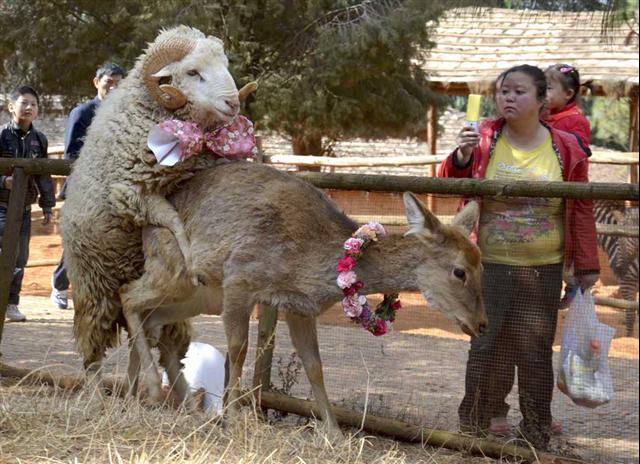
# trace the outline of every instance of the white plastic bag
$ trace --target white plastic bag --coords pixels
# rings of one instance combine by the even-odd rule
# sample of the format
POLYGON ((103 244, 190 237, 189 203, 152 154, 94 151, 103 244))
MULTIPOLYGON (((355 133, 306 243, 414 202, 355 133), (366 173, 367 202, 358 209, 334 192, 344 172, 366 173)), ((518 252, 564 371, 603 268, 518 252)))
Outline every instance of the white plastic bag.
POLYGON ((608 364, 608 351, 616 329, 599 322, 596 315, 594 302, 590 291, 578 291, 570 306, 567 316, 564 322, 560 363, 558 370, 557 385, 560 390, 571 398, 574 403, 580 406, 592 408, 608 403, 613 398, 613 383, 608 364))
MULTIPOLYGON (((184 365, 183 374, 192 391, 195 392, 199 389, 204 389, 205 395, 203 401, 203 409, 207 412, 217 415, 221 413, 223 408, 224 379, 225 375, 225 358, 217 349, 210 345, 198 342, 191 342, 182 363, 184 365)), ((163 384, 168 386, 169 380, 166 371, 163 375, 163 384)))

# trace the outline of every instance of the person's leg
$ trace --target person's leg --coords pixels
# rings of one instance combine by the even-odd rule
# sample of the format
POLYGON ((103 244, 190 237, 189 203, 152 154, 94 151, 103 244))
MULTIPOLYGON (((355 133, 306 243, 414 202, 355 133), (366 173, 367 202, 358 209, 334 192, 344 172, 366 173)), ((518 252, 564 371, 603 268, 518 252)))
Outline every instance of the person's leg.
POLYGON ((53 288, 59 291, 64 291, 68 290, 70 285, 64 265, 64 256, 62 256, 53 274, 52 283, 53 288))
POLYGON ((64 265, 64 256, 62 256, 58 265, 54 271, 52 278, 52 289, 50 297, 53 304, 57 306, 60 309, 68 309, 68 294, 69 282, 64 265))
POLYGON ((27 263, 29 254, 29 248, 31 225, 31 210, 25 210, 23 214, 18 244, 18 251, 12 280, 10 287, 8 303, 10 304, 19 305, 20 294, 24 273, 24 269, 27 263))
POLYGON ((498 416, 506 417, 509 407, 504 400, 513 386, 514 372, 513 362, 504 348, 502 343, 505 312, 509 309, 512 292, 510 271, 508 266, 486 263, 483 269, 483 298, 489 322, 487 329, 481 336, 472 338, 465 378, 465 395, 458 409, 461 430, 466 431, 486 430, 490 424, 491 418, 498 416))
POLYGON ((519 398, 523 419, 520 425, 521 432, 534 446, 543 449, 548 445, 551 429, 551 403, 554 384, 554 378, 552 357, 553 353, 552 348, 557 322, 557 309, 560 301, 562 281, 562 264, 522 268, 519 274, 517 298, 513 303, 517 308, 517 317, 513 319, 511 329, 517 336, 518 344, 514 349, 517 354, 519 398))

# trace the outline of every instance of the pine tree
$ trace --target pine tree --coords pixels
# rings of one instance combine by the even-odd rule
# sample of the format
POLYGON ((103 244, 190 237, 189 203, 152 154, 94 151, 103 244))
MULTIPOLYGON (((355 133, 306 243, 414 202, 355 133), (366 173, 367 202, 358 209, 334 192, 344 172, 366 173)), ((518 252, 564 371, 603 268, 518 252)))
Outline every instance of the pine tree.
MULTIPOLYGON (((260 129, 276 131, 292 138, 295 153, 320 155, 323 141, 356 137, 373 138, 416 135, 424 126, 426 105, 442 101, 429 91, 427 78, 419 65, 421 51, 430 48, 429 34, 446 7, 470 5, 475 2, 411 0, 221 0, 217 2, 169 0, 98 2, 90 0, 2 0, 0 5, 0 80, 6 89, 19 82, 30 82, 43 93, 64 95, 69 105, 92 94, 91 79, 97 66, 106 61, 115 61, 126 69, 131 68, 136 58, 162 27, 187 24, 224 40, 232 71, 239 86, 256 78, 260 85, 258 94, 248 100, 247 111, 260 129)), ((528 7, 549 3, 560 9, 575 4, 580 0, 527 0, 528 7)), ((482 7, 516 2, 482 2, 482 7)))

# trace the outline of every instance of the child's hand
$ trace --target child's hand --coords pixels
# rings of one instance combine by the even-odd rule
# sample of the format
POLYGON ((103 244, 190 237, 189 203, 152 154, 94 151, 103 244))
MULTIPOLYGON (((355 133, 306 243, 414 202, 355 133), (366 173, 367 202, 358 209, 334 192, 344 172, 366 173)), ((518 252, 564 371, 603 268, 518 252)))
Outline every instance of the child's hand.
POLYGON ((12 187, 12 176, 6 176, 4 179, 3 186, 5 189, 9 189, 9 191, 12 187))

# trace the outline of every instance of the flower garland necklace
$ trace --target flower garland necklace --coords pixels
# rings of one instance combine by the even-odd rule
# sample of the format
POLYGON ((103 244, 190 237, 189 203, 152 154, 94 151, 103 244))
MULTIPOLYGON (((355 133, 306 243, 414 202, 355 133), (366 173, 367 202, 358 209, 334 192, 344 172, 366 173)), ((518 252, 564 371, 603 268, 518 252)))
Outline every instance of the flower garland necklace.
POLYGON ((395 320, 396 312, 402 307, 397 294, 384 295, 382 302, 376 307, 375 311, 371 311, 368 305, 366 296, 357 294, 364 286, 363 282, 357 279, 356 273, 352 270, 364 251, 372 242, 376 242, 378 238, 385 235, 385 231, 382 225, 378 223, 370 223, 362 226, 353 233, 351 237, 344 242, 345 256, 339 260, 336 269, 338 273, 337 284, 342 290, 344 295, 342 306, 345 313, 349 318, 376 336, 384 335, 395 320))

